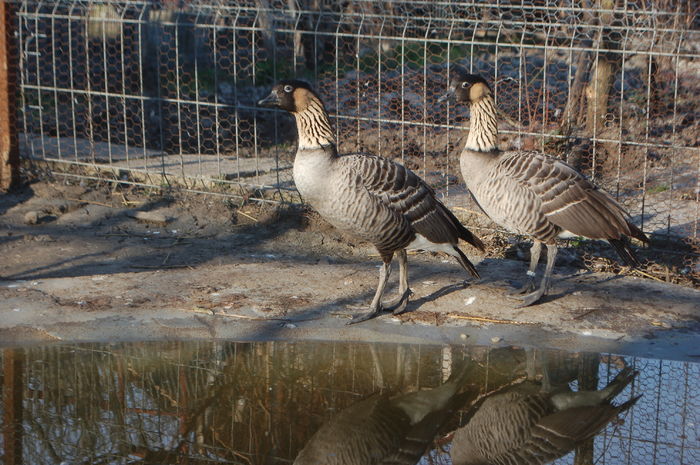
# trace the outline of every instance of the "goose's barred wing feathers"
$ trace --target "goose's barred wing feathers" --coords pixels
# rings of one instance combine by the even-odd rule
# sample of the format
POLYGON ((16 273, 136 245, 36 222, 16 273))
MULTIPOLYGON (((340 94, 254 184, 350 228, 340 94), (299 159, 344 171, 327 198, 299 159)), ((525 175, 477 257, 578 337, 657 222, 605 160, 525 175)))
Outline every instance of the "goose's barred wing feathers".
MULTIPOLYGON (((613 390, 608 399, 597 405, 581 406, 557 411, 550 401, 550 395, 545 393, 522 395, 517 390, 487 398, 465 428, 457 431, 454 440, 458 445, 453 445, 453 462, 460 465, 488 463, 494 465, 542 465, 562 456, 581 442, 594 436, 619 414, 629 409, 641 396, 635 397, 619 405, 609 403, 621 390, 613 390)), ((620 383, 622 390, 628 383, 620 383)))
POLYGON ((484 250, 484 244, 462 225, 452 213, 437 199, 434 191, 412 171, 397 163, 379 156, 361 153, 342 156, 338 160, 354 171, 358 181, 369 194, 406 219, 414 231, 434 243, 457 243, 457 239, 461 238, 480 250, 484 250))
POLYGON ((600 190, 573 168, 561 160, 536 152, 518 151, 505 156, 495 169, 499 172, 525 186, 536 195, 541 204, 540 210, 547 219, 562 229, 583 236, 594 239, 618 240, 623 235, 631 236, 648 243, 648 238, 634 225, 628 221, 626 212, 612 197, 600 190))

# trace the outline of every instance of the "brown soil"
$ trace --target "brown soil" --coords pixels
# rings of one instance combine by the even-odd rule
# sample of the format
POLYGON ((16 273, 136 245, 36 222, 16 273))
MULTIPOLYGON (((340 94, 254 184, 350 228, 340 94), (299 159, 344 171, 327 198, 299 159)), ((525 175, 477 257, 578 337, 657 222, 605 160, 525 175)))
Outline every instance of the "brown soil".
MULTIPOLYGON (((349 316, 364 311, 376 287, 378 259, 370 246, 338 232, 312 212, 299 206, 262 203, 243 203, 231 198, 183 193, 171 194, 115 186, 36 181, 13 193, 0 195, 0 345, 57 340, 106 340, 220 337, 240 339, 327 339, 536 345, 657 355, 675 359, 697 356, 700 300, 700 291, 643 278, 641 274, 622 269, 627 275, 593 272, 573 249, 563 249, 557 264, 555 287, 542 304, 525 309, 515 309, 517 302, 504 296, 509 288, 523 279, 527 247, 509 238, 476 230, 486 241, 490 252, 485 258, 463 245, 482 275, 481 281, 463 283, 466 277, 457 264, 447 257, 421 253, 410 255, 410 281, 414 294, 405 314, 396 317, 388 315, 358 325, 346 326, 349 316), (137 218, 136 212, 150 212, 137 218)), ((395 293, 395 278, 386 296, 395 293)), ((467 210, 454 208, 461 217, 467 210)))

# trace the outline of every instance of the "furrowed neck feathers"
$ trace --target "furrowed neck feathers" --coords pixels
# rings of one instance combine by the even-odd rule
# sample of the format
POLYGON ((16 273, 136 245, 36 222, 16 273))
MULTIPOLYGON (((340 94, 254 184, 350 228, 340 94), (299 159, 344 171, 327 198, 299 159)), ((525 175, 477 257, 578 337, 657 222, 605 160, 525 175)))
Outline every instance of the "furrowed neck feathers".
POLYGON ((497 144, 498 129, 497 124, 497 113, 495 103, 491 95, 486 95, 471 105, 470 128, 465 148, 469 150, 483 152, 490 152, 498 149, 497 144))
POLYGON ((335 146, 335 138, 328 115, 324 108, 322 103, 316 98, 310 98, 306 107, 301 111, 293 113, 297 122, 298 136, 298 150, 316 149, 331 146, 335 146))

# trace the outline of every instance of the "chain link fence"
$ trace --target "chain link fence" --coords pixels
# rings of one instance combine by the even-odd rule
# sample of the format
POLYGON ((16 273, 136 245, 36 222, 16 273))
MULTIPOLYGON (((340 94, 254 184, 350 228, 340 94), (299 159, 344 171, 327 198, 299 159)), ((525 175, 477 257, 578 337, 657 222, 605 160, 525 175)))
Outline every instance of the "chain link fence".
MULTIPOLYGON (((465 191, 457 166, 469 111, 436 102, 446 88, 449 71, 455 64, 486 77, 492 84, 502 113, 500 148, 540 149, 567 160, 621 201, 640 225, 659 240, 680 239, 673 272, 700 283, 700 117, 700 27, 697 4, 680 0, 527 0, 504 2, 270 0, 224 1, 22 1, 12 3, 19 70, 17 123, 22 158, 49 163, 53 171, 72 178, 109 180, 127 185, 168 186, 261 200, 298 201, 291 174, 295 145, 294 121, 276 111, 257 108, 255 104, 278 78, 297 77, 313 82, 334 120, 340 151, 368 150, 402 162, 425 178, 462 217, 477 209, 465 191)), ((494 228, 482 218, 469 217, 470 227, 494 228)))
MULTIPOLYGON (((14 464, 207 463, 266 464, 289 463, 324 422, 378 391, 406 392, 435 387, 466 365, 472 366, 467 383, 477 396, 512 382, 528 371, 539 377, 546 362, 550 379, 567 381, 592 389, 603 387, 627 364, 641 372, 617 399, 618 403, 642 393, 642 399, 618 422, 613 422, 590 444, 558 460, 556 464, 694 464, 700 462, 700 444, 697 432, 700 395, 697 384, 700 364, 594 354, 530 351, 512 348, 485 348, 327 343, 286 343, 174 342, 158 343, 59 345, 1 351, 0 358, 6 368, 3 377, 2 413, 5 425, 20 425, 17 461, 10 460, 8 435, 14 430, 5 428, 1 445, 6 465, 14 464)), ((446 425, 420 464, 449 464, 449 446, 452 432, 467 420, 469 401, 446 425)))

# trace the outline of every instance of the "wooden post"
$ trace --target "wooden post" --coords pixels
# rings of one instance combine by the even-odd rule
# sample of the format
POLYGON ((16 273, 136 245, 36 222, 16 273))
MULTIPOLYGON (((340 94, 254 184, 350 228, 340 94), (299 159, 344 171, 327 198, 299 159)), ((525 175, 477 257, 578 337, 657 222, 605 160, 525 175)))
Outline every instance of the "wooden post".
MULTIPOLYGON (((603 49, 598 55, 592 73, 590 81, 586 89, 587 107, 586 129, 590 137, 601 137, 601 133, 605 126, 605 118, 608 111, 608 102, 614 79, 614 74, 621 58, 610 50, 619 49, 619 43, 621 39, 619 32, 612 32, 608 27, 603 27, 599 32, 598 48, 603 49)), ((615 21, 613 14, 608 11, 615 7, 615 0, 599 0, 598 5, 601 10, 598 15, 600 24, 604 26, 617 25, 618 21, 615 21)))
POLYGON ((22 436, 23 432, 22 417, 22 402, 24 382, 23 377, 23 351, 19 349, 5 349, 3 356, 3 395, 4 411, 2 421, 2 430, 4 446, 4 464, 9 465, 18 465, 22 463, 22 436))
MULTIPOLYGON (((581 355, 578 377, 578 391, 597 391, 599 382, 598 372, 600 361, 599 356, 591 353, 587 353, 581 355)), ((575 449, 574 465, 591 465, 595 463, 594 448, 594 438, 591 438, 578 445, 575 449)))
POLYGON ((13 60, 17 55, 13 33, 15 21, 13 9, 8 2, 0 0, 0 190, 5 191, 17 186, 19 179, 19 158, 16 116, 16 64, 13 60))

